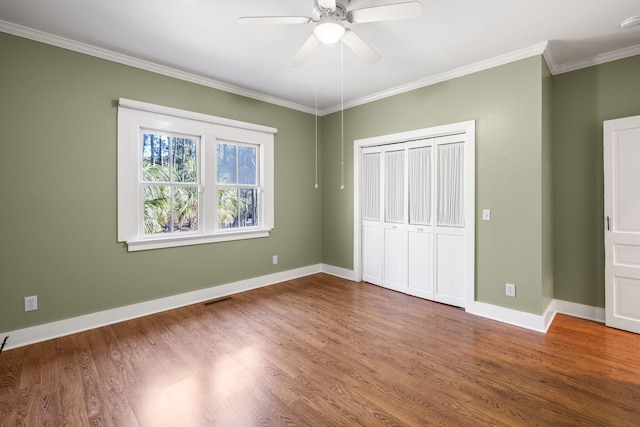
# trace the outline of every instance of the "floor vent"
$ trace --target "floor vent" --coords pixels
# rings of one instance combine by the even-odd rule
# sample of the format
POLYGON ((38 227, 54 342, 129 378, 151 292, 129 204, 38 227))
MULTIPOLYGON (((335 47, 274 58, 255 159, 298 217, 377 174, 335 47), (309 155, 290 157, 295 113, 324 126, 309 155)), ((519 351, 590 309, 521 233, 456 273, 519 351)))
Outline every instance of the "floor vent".
POLYGON ((211 305, 228 300, 229 300, 233 299, 229 296, 225 296, 227 297, 223 297, 207 301, 203 303, 204 306, 208 306, 211 305))

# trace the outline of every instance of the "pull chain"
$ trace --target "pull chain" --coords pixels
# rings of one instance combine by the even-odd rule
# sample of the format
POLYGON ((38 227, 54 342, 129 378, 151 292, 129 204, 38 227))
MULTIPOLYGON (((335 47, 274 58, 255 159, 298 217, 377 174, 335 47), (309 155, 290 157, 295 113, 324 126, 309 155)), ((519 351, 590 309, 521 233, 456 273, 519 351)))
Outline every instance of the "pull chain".
POLYGON ((344 43, 341 43, 341 183, 340 190, 343 190, 345 188, 344 183, 344 43))

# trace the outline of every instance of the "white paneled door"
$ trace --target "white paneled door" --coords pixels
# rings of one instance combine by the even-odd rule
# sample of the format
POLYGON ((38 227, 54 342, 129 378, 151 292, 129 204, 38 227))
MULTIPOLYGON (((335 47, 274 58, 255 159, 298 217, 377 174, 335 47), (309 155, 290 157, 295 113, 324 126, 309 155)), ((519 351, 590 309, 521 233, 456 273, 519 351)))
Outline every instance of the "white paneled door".
POLYGON ((605 309, 606 325, 633 332, 640 333, 640 116, 604 121, 605 238, 605 309))

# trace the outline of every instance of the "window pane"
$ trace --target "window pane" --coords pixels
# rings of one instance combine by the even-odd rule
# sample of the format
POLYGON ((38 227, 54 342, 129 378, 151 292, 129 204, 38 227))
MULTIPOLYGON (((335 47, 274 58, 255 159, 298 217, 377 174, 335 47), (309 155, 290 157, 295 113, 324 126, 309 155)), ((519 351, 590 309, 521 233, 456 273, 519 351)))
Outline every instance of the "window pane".
POLYGON ((198 187, 176 187, 173 192, 173 200, 174 204, 173 211, 173 232, 192 232, 198 230, 198 187))
POLYGON ((172 137, 172 143, 173 175, 171 181, 176 182, 197 182, 197 142, 195 139, 180 137, 172 137))
POLYGON ((169 187, 151 186, 146 186, 144 189, 144 235, 166 233, 170 231, 171 213, 171 196, 169 187))
POLYGON ((143 180, 153 182, 166 182, 170 180, 169 157, 169 137, 165 135, 154 133, 143 133, 142 155, 143 167, 143 180))
POLYGON ((237 228, 258 226, 258 190, 254 188, 246 188, 236 189, 227 188, 218 190, 218 228, 237 228))
POLYGON ((236 158, 236 145, 231 144, 219 143, 217 146, 217 182, 224 184, 233 184, 237 183, 236 158))
POLYGON ((244 188, 239 190, 240 196, 240 205, 238 223, 238 227, 249 227, 258 225, 258 196, 257 189, 253 188, 244 188))
POLYGON ((257 172, 256 163, 257 151, 256 147, 240 146, 238 148, 238 166, 239 170, 238 183, 246 185, 255 185, 257 172))
POLYGON ((198 187, 176 187, 154 186, 145 186, 144 191, 144 235, 179 232, 198 231, 198 187))
POLYGON ((218 228, 229 228, 236 227, 238 222, 238 197, 236 189, 223 188, 218 190, 218 228))

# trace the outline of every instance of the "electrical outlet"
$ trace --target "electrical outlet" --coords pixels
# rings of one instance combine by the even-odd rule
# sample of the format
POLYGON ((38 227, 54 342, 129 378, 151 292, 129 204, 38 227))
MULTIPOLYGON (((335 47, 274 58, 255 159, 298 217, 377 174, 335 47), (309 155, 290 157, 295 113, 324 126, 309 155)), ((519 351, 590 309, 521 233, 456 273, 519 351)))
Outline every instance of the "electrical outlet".
POLYGON ((274 265, 278 264, 278 256, 276 255, 275 254, 272 258, 272 262, 274 265))
POLYGON ((516 297, 516 284, 506 283, 506 296, 512 297, 516 297))
POLYGON ((29 296, 24 298, 24 308, 25 312, 32 311, 34 311, 38 309, 37 295, 35 296, 29 296))

